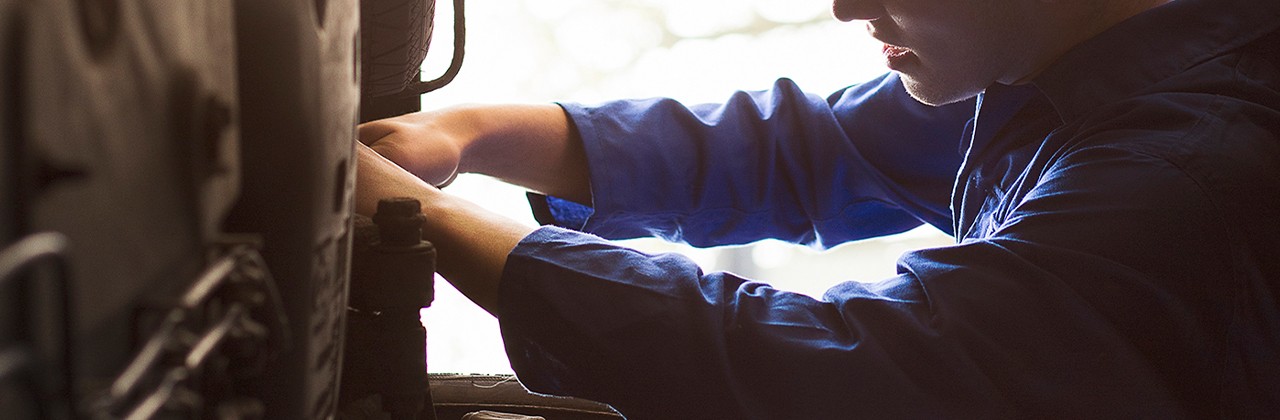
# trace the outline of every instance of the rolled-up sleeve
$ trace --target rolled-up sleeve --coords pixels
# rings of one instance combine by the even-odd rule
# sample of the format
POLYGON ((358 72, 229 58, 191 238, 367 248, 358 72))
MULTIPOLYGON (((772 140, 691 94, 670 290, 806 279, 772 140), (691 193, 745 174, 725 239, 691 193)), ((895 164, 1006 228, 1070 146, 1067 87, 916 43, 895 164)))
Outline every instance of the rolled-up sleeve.
POLYGON ((766 91, 736 93, 726 103, 687 106, 670 99, 622 100, 589 107, 578 104, 561 103, 583 141, 589 167, 593 201, 590 208, 555 198, 535 203, 554 224, 614 239, 652 236, 704 246, 746 243, 767 238, 826 247, 849 241, 899 232, 926 223, 950 231, 949 192, 962 157, 958 146, 975 107, 972 100, 940 108, 927 107, 909 97, 897 76, 890 74, 872 81, 850 87, 824 98, 805 93, 785 78, 766 91), (936 147, 951 141, 957 147, 936 147))

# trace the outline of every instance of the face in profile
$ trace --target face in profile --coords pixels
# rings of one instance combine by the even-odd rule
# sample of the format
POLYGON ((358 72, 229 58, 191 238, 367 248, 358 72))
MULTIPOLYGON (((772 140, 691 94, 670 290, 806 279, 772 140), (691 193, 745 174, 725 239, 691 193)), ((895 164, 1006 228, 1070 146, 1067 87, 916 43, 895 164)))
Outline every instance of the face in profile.
POLYGON ((885 44, 883 50, 888 66, 900 74, 910 94, 925 104, 940 105, 971 98, 996 81, 1017 79, 1035 55, 1031 49, 1037 42, 1034 23, 1042 15, 1034 8, 1040 0, 834 0, 833 12, 840 21, 864 20, 871 35, 885 44))

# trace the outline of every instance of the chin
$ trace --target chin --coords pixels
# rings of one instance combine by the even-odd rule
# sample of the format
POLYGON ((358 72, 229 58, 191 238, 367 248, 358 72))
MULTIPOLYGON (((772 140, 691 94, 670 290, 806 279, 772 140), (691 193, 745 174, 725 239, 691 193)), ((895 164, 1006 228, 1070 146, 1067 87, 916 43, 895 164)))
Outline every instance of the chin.
POLYGON ((901 78, 908 93, 919 102, 932 106, 940 106, 955 103, 975 97, 982 92, 983 88, 971 88, 968 84, 950 80, 929 80, 903 73, 901 78))

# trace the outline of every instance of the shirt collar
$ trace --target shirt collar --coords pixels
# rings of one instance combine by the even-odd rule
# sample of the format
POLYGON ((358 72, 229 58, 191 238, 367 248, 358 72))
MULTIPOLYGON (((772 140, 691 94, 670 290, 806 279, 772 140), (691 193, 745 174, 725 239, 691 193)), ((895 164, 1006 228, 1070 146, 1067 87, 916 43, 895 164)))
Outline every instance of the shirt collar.
POLYGON ((1051 102, 1064 122, 1071 121, 1103 104, 1129 97, 1152 84, 1181 72, 1198 63, 1244 45, 1280 28, 1280 0, 1176 0, 1133 17, 1074 47, 1038 76, 1033 82, 1051 102))

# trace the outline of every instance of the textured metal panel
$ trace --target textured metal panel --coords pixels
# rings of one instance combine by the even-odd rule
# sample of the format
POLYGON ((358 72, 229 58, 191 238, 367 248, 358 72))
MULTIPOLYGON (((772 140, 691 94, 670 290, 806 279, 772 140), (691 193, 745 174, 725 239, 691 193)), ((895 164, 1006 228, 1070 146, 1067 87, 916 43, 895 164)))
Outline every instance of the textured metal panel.
POLYGON ((187 286, 206 263, 206 252, 238 194, 238 132, 234 104, 238 103, 231 5, 222 1, 117 1, 44 0, 26 3, 20 56, 16 57, 21 78, 17 103, 21 120, 19 137, 23 153, 18 182, 29 187, 19 192, 20 222, 27 231, 54 231, 67 235, 73 274, 77 348, 92 348, 76 355, 81 387, 92 392, 118 373, 135 348, 134 316, 139 307, 173 298, 173 293, 187 286))
POLYGON ((293 347, 269 365, 267 375, 254 385, 257 393, 267 399, 267 419, 310 419, 331 417, 335 412, 350 250, 350 231, 354 165, 353 156, 359 94, 357 5, 355 0, 242 0, 235 3, 240 72, 243 140, 242 162, 245 180, 241 203, 233 210, 232 227, 238 231, 262 233, 264 241, 263 253, 280 287, 291 329, 293 347))
POLYGON ((15 185, 16 180, 15 157, 17 142, 18 109, 16 100, 18 93, 18 77, 17 70, 19 49, 17 45, 22 15, 12 0, 0 0, 0 246, 9 243, 16 235, 16 217, 17 209, 15 185))
MULTIPOLYGON (((18 207, 15 188, 16 176, 15 156, 17 144, 17 126, 18 111, 15 99, 17 95, 17 48, 15 40, 20 23, 21 14, 12 0, 0 0, 0 249, 11 243, 16 237, 16 214, 18 207)), ((13 293, 7 289, 0 287, 0 320, 15 319, 13 293)), ((14 335, 7 322, 0 322, 0 344, 5 342, 14 335)))

